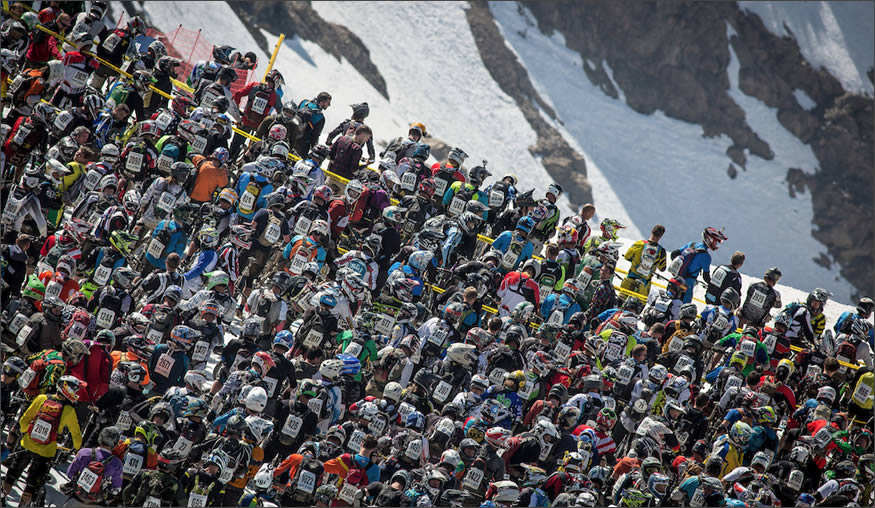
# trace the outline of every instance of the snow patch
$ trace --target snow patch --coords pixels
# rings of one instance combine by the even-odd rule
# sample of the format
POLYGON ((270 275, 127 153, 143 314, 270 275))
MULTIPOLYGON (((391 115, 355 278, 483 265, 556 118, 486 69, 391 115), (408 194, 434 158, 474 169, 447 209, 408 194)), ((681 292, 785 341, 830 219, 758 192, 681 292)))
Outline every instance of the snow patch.
POLYGON ((803 109, 808 110, 812 110, 817 106, 816 102, 812 99, 808 95, 804 90, 800 89, 794 89, 793 94, 799 104, 803 109))
POLYGON ((813 2, 791 1, 741 1, 739 6, 758 15, 767 29, 779 36, 791 36, 796 40, 804 57, 815 67, 824 67, 841 82, 844 88, 849 91, 873 95, 873 85, 866 74, 875 64, 875 3, 852 1, 828 1, 813 2))
MULTIPOLYGON (((771 162, 749 157, 746 171, 740 171, 735 181, 725 175, 729 160, 724 152, 733 143, 726 135, 703 139, 700 126, 666 117, 662 112, 644 116, 628 108, 625 103, 611 99, 589 81, 582 68, 568 63, 580 60, 579 53, 557 44, 556 33, 548 37, 529 29, 525 39, 516 33, 525 23, 526 10, 521 15, 514 3, 490 2, 490 7, 504 35, 520 56, 533 81, 537 79, 551 97, 564 128, 583 150, 599 217, 630 217, 636 231, 645 232, 660 221, 668 227, 662 243, 672 250, 699 236, 706 226, 726 227, 728 239, 714 257, 716 263, 725 263, 734 250, 744 250, 747 255, 746 269, 751 273, 760 273, 777 264, 785 274, 785 282, 800 288, 827 287, 842 301, 850 301, 851 287, 839 274, 837 268, 826 270, 811 259, 827 249, 810 235, 813 212, 810 199, 790 199, 785 178, 788 167, 798 167, 811 173, 818 166, 811 151, 777 122, 775 111, 737 91, 737 58, 731 76, 736 100, 746 110, 750 125, 768 142, 777 156, 771 162)), ((631 231, 623 231, 623 236, 642 238, 631 231)))
POLYGON ((620 86, 617 83, 614 78, 612 69, 606 60, 602 60, 602 64, 610 81, 613 86, 617 91, 619 100, 624 103, 626 103, 626 98, 624 93, 620 86))

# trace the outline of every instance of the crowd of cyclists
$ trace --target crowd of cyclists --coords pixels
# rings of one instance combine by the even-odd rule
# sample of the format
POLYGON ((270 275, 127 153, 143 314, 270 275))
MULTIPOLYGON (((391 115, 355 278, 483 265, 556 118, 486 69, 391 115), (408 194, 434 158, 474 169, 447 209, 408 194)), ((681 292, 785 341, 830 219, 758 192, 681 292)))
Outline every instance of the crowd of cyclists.
POLYGON ((281 99, 285 79, 278 69, 232 93, 230 86, 255 58, 223 45, 185 77, 161 40, 139 45, 146 24, 136 16, 116 28, 106 18, 106 2, 54 2, 37 13, 16 2, 3 12, 2 243, 2 471, 4 504, 43 506, 60 496, 65 506, 871 506, 875 469, 873 449, 873 299, 866 297, 832 324, 823 315, 831 293, 818 287, 802 302, 784 302, 775 287, 782 275, 777 267, 743 288, 743 252, 712 268, 712 257, 727 236, 711 226, 677 249, 662 247, 663 225, 623 250, 618 240, 623 224, 606 217, 592 230, 593 204, 565 218, 557 206, 561 185, 523 191, 513 173, 493 173, 485 161, 470 168, 461 147, 433 165, 421 121, 375 154, 367 103, 352 105, 352 114, 324 137, 329 92, 299 102, 281 99), (705 302, 692 298, 695 285, 705 286, 705 302), (629 271, 616 269, 621 256, 630 263, 629 271))

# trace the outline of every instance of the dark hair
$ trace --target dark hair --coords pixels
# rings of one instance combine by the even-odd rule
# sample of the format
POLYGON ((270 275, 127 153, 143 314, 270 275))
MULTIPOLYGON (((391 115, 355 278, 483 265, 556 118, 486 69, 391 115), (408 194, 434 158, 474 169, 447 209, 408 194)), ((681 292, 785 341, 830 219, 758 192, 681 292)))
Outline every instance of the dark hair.
POLYGON ((327 92, 321 92, 317 95, 316 100, 316 102, 320 102, 326 100, 330 101, 332 100, 332 96, 327 92))
POLYGON ((737 251, 733 253, 733 254, 730 261, 733 266, 739 266, 743 264, 745 260, 745 255, 742 251, 737 251))
POLYGON ((833 371, 837 370, 840 365, 837 359, 833 357, 829 357, 824 360, 823 366, 824 364, 824 370, 833 371))
POLYGON ((665 326, 663 323, 657 322, 658 323, 654 323, 650 329, 650 334, 659 333, 665 334, 665 326))
POLYGON ((665 233, 665 228, 662 224, 658 224, 653 227, 651 232, 653 236, 660 237, 665 233))
POLYGON ((309 350, 306 356, 307 360, 314 360, 322 357, 323 355, 321 348, 315 348, 313 349, 309 350))
POLYGON ((559 250, 558 245, 551 243, 546 244, 545 253, 548 256, 558 256, 559 250))
POLYGON ((362 446, 366 449, 375 449, 378 445, 378 441, 376 437, 371 434, 367 434, 362 442, 362 446))

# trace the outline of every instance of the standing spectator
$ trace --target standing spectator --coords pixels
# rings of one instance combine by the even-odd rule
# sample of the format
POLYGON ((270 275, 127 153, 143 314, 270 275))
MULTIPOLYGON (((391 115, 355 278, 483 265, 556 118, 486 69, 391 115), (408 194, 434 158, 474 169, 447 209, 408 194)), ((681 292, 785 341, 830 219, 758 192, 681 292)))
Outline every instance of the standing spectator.
POLYGON ((372 133, 371 129, 365 125, 360 125, 355 131, 354 136, 342 136, 332 145, 329 156, 331 160, 328 170, 348 179, 352 179, 361 166, 359 162, 362 156, 362 146, 370 140, 372 133))

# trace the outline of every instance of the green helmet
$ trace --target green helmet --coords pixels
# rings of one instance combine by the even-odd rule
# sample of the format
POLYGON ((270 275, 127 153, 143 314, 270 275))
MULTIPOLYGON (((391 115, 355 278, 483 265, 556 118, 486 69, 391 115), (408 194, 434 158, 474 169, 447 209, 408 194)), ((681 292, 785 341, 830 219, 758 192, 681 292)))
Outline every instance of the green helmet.
POLYGON ((30 275, 26 286, 22 291, 22 296, 31 298, 37 301, 41 301, 44 297, 45 291, 45 286, 36 275, 30 275))
POLYGON ((230 278, 227 273, 221 270, 217 270, 207 274, 208 280, 206 285, 207 289, 211 290, 217 286, 223 285, 228 286, 230 282, 230 278))

